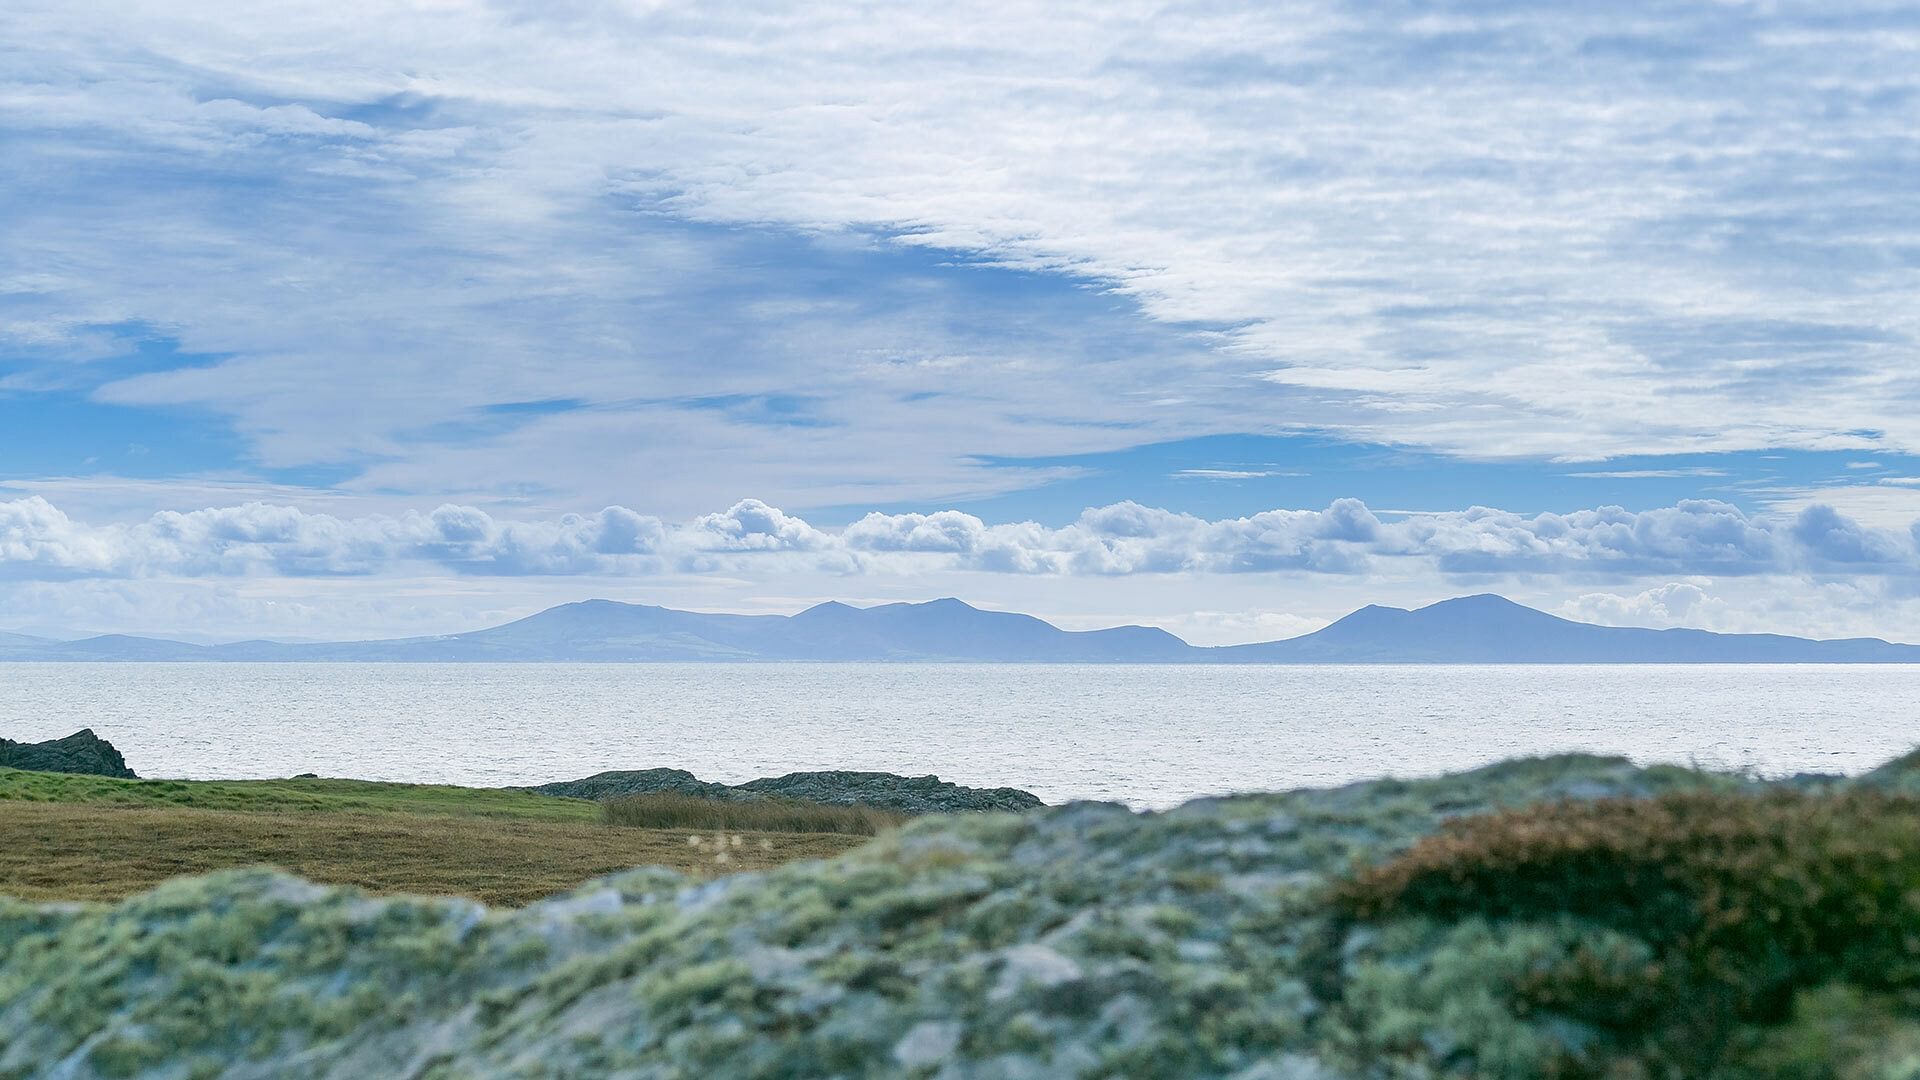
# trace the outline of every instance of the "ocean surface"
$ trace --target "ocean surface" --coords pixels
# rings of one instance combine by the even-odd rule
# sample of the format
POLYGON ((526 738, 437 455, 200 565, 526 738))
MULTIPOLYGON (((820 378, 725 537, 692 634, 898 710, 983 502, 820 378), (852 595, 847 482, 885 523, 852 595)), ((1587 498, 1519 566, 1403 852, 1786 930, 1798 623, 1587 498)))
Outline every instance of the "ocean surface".
POLYGON ((39 741, 89 726, 116 744, 141 776, 201 778, 285 777, 297 773, 416 782, 511 785, 575 778, 608 769, 674 766, 726 783, 799 770, 840 768, 936 775, 968 785, 1025 787, 1049 802, 1095 798, 1161 808, 1201 795, 1337 784, 1366 777, 1432 775, 1518 755, 1578 750, 1777 774, 1862 771, 1920 743, 1920 666, 1148 666, 805 664, 718 665, 34 664, 0 664, 0 737, 39 741))

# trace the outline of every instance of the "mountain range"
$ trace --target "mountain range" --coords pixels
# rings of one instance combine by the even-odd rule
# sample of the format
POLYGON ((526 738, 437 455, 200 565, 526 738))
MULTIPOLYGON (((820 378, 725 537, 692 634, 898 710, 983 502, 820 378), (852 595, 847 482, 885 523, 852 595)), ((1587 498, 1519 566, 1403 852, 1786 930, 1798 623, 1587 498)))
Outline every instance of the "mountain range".
POLYGON ((1029 615, 978 609, 954 598, 860 608, 832 601, 789 616, 700 613, 598 599, 563 605, 499 626, 447 636, 336 643, 243 642, 209 645, 114 634, 67 641, 0 632, 0 661, 563 662, 761 661, 849 662, 860 661, 1096 663, 1369 664, 1521 663, 1920 663, 1920 647, 1874 639, 1817 640, 1779 635, 1721 634, 1701 630, 1612 627, 1569 621, 1494 595, 1455 598, 1412 610, 1369 605, 1311 634, 1279 641, 1222 647, 1196 647, 1161 629, 1138 626, 1068 632, 1029 615))

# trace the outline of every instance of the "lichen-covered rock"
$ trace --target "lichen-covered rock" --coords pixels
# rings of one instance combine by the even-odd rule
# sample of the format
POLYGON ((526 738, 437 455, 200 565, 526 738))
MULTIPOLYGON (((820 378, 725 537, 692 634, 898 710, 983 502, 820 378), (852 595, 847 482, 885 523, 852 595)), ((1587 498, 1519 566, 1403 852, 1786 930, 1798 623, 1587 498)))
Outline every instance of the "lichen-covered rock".
POLYGON ((0 766, 24 770, 96 775, 130 779, 138 778, 115 747, 88 728, 63 738, 37 743, 24 743, 0 738, 0 766))
POLYGON ((644 770, 603 772, 580 780, 555 782, 527 789, 542 794, 597 800, 641 794, 668 792, 725 800, 780 798, 840 806, 864 806, 910 814, 1031 810, 1046 804, 1027 791, 1006 787, 986 789, 961 786, 932 776, 908 777, 882 772, 842 771, 797 772, 731 786, 702 780, 681 769, 656 768, 644 770))
MULTIPOLYGON (((1574 924, 1504 929, 1478 916, 1449 923, 1416 918, 1361 925, 1333 907, 1331 883, 1402 852, 1449 818, 1542 801, 1738 790, 1747 782, 1677 769, 1639 769, 1619 760, 1576 756, 1509 763, 1453 777, 1200 801, 1157 815, 1101 804, 924 819, 834 860, 702 882, 651 869, 610 877, 520 911, 489 911, 455 900, 379 899, 257 871, 181 880, 115 906, 39 907, 0 902, 0 1077, 491 1077, 804 1078, 1226 1077, 1247 1080, 1521 1075, 1581 1032, 1552 1019, 1517 1015, 1499 987, 1587 940, 1574 924)), ((1803 1058, 1827 1029, 1870 1020, 1894 1054, 1920 1047, 1899 1003, 1840 995, 1770 1035, 1803 1058)), ((1593 941, 1630 959, 1631 942, 1593 941)))

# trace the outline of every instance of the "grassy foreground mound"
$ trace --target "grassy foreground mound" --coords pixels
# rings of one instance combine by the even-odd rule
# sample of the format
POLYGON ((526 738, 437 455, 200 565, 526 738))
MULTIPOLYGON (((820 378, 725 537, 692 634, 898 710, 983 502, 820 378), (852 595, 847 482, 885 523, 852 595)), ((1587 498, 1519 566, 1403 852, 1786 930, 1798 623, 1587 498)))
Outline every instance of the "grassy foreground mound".
POLYGON ((1857 785, 1777 791, 1725 777, 1584 756, 1508 763, 1455 777, 1197 802, 1157 816, 1086 803, 1025 814, 924 819, 833 859, 699 882, 662 869, 621 873, 515 912, 450 899, 382 898, 260 871, 181 880, 113 906, 0 906, 0 1077, 943 1077, 1230 1077, 1236 1080, 1324 1080, 1337 1077, 1886 1078, 1920 1076, 1914 848, 1920 813, 1900 795, 1857 785))

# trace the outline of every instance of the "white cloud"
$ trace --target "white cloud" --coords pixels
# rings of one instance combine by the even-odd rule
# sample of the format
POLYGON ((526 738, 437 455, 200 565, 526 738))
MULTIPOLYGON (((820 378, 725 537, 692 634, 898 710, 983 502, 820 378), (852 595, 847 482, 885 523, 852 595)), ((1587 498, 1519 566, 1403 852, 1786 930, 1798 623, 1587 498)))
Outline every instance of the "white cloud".
POLYGON ((1291 573, 1345 576, 1412 567, 1447 576, 1542 574, 1630 577, 1654 574, 1841 574, 1907 578, 1920 576, 1920 550, 1913 531, 1867 527, 1821 505, 1787 517, 1749 518, 1731 505, 1697 500, 1638 513, 1610 507, 1567 514, 1520 515, 1484 508, 1382 521, 1357 499, 1339 499, 1323 510, 1275 510, 1215 521, 1126 502, 1088 510, 1063 527, 1021 522, 991 524, 964 512, 870 514, 839 531, 825 530, 758 500, 742 500, 726 510, 674 524, 618 506, 548 519, 511 521, 470 506, 444 505, 431 511, 349 518, 260 502, 188 512, 164 511, 140 522, 93 525, 74 520, 40 496, 0 503, 0 574, 17 578, 375 574, 409 566, 435 566, 458 574, 652 576, 670 573, 735 573, 779 563, 841 574, 910 575, 930 570, 1049 576, 1216 575, 1291 573))
POLYGON ((1910 642, 1917 639, 1912 629, 1920 615, 1920 599, 1910 579, 1874 577, 1811 579, 1803 575, 1773 574, 1737 579, 1693 577, 1677 581, 1651 581, 1639 590, 1589 591, 1540 605, 1568 618, 1605 624, 1659 628, 1690 627, 1730 633, 1779 633, 1819 638, 1871 637, 1910 642))
POLYGON ((1909 640, 1920 613, 1920 551, 1910 530, 1870 528, 1824 510, 1752 518, 1711 502, 1634 512, 1605 508, 1564 515, 1517 515, 1483 508, 1383 521, 1356 503, 1211 520, 1127 503, 1094 509, 1063 525, 987 521, 962 511, 868 516, 842 529, 823 528, 759 502, 672 522, 615 506, 599 513, 516 519, 464 506, 351 516, 259 503, 117 521, 84 520, 32 496, 0 503, 0 629, 46 626, 203 638, 356 638, 453 632, 501 622, 559 603, 599 596, 701 610, 787 613, 827 598, 873 603, 957 595, 987 607, 1024 611, 1076 628, 1140 621, 1207 643, 1266 640, 1307 632, 1369 602, 1411 607, 1470 592, 1496 591, 1545 610, 1611 623, 1909 640))
POLYGON ((1619 626, 1716 628, 1724 621, 1725 601, 1711 597, 1701 585, 1689 582, 1673 582, 1630 595, 1602 592, 1586 593, 1559 607, 1559 613, 1574 620, 1619 626))
POLYGON ((501 521, 473 507, 446 505, 427 513, 345 518, 263 503, 185 512, 164 511, 138 523, 90 526, 75 521, 39 496, 0 503, 0 572, 11 576, 100 577, 369 574, 407 563, 429 563, 468 573, 519 575, 566 574, 622 568, 636 572, 658 565, 651 557, 666 535, 660 521, 613 506, 591 516, 570 514, 548 521, 501 521))
POLYGON ((1466 6, 1425 19, 1331 3, 924 6, 283 2, 263 5, 21 2, 0 12, 12 75, 0 81, 12 204, 35 206, 0 254, 0 341, 37 358, 55 382, 117 348, 103 327, 140 324, 218 362, 118 379, 97 392, 115 403, 204 407, 231 417, 265 467, 347 462, 359 489, 616 501, 626 477, 648 477, 651 504, 686 513, 750 491, 788 506, 957 497, 1031 483, 1038 474, 983 469, 971 455, 1043 456, 1108 450, 1200 434, 1323 425, 1363 439, 1473 453, 1571 458, 1761 447, 1920 449, 1915 245, 1920 211, 1901 183, 1919 107, 1905 37, 1857 5, 1466 6), (1155 339, 1132 316, 1045 304, 1012 313, 930 271, 887 293, 901 245, 939 249, 1109 289, 1169 332, 1155 339), (793 253, 753 250, 762 229, 874 256, 864 287, 823 297, 799 288, 793 253), (459 443, 422 435, 490 405, 562 395, 593 405, 459 443), (687 408, 686 399, 818 395, 816 429, 784 430, 741 408, 687 408))
POLYGON ((1687 468, 1624 470, 1571 472, 1567 476, 1582 478, 1633 479, 1712 477, 1727 476, 1726 470, 1700 467, 1687 468))
MULTIPOLYGON (((1192 644, 1206 646, 1277 640, 1300 636, 1321 629, 1329 623, 1327 619, 1288 613, 1253 610, 1231 611, 1212 611, 1205 610, 1179 615, 1145 615, 1126 620, 1133 623, 1158 626, 1192 644)), ((1089 622, 1085 628, 1095 628, 1096 624, 1089 622)))
POLYGON ((1299 472, 1267 469, 1226 468, 1191 468, 1180 470, 1172 475, 1176 478, 1227 481, 1284 477, 1299 477, 1307 474, 1299 472))
POLYGON ((1831 507, 1853 519, 1882 528, 1902 528, 1920 517, 1920 478, 1885 477, 1877 479, 1877 483, 1790 490, 1773 493, 1767 497, 1766 505, 1777 512, 1790 513, 1818 506, 1831 507))

